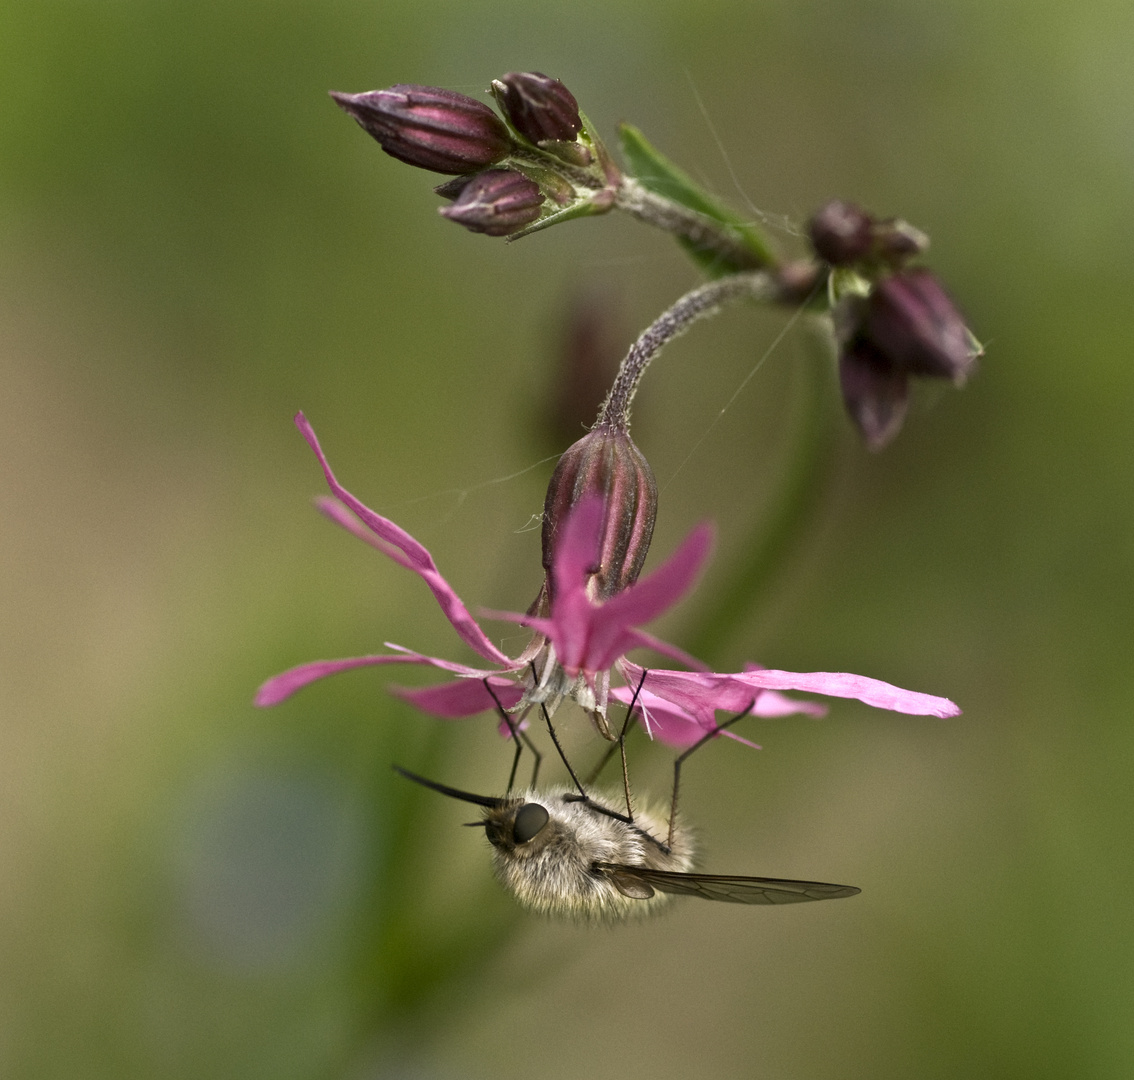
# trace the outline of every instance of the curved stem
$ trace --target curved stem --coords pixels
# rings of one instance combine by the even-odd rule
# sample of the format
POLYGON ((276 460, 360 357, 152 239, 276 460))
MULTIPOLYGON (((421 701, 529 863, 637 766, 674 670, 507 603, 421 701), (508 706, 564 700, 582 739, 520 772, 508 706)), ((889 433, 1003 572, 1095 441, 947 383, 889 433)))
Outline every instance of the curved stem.
POLYGON ((826 332, 822 356, 809 357, 797 434, 786 475, 771 507, 758 516, 727 574, 722 575, 689 640, 689 649, 694 655, 708 659, 717 658, 727 642, 782 569, 789 554, 799 546, 800 538, 811 524, 826 487, 838 426, 831 422, 831 398, 827 373, 830 363, 830 332, 826 332))
POLYGON ((715 314, 725 302, 740 299, 775 301, 784 297, 784 287, 779 277, 768 271, 753 271, 728 276, 701 286, 687 293, 652 323, 639 337, 623 360, 609 394, 600 410, 596 427, 625 432, 629 430, 630 409, 641 378, 650 363, 666 344, 686 331, 693 322, 715 314))

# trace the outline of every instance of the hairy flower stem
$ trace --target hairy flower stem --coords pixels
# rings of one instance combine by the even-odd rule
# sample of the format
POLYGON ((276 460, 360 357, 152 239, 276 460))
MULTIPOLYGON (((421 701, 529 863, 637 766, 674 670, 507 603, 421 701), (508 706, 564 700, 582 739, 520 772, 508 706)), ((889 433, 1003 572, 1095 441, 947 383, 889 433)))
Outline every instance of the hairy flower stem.
POLYGON ((625 432, 629 430, 630 409, 641 378, 650 363, 666 344, 683 333, 697 320, 713 315, 727 302, 742 299, 772 302, 785 299, 785 286, 777 274, 766 270, 731 275, 701 286, 687 293, 653 322, 640 336, 630 349, 622 363, 609 393, 599 412, 596 428, 625 432))
POLYGON ((738 236, 729 225, 651 191, 633 177, 623 177, 615 196, 614 206, 647 223, 688 241, 698 249, 715 253, 729 266, 745 269, 774 268, 779 262, 770 248, 759 254, 738 236))

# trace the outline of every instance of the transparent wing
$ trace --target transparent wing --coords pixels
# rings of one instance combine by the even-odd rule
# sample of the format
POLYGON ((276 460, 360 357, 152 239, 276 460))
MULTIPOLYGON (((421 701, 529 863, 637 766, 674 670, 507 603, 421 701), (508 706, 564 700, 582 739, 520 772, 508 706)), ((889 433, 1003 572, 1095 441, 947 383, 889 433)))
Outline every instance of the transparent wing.
POLYGON ((695 896, 718 901, 747 904, 782 904, 850 897, 862 891, 856 887, 815 882, 758 877, 676 872, 652 869, 647 867, 597 862, 595 868, 610 875, 614 881, 631 879, 666 893, 695 896))

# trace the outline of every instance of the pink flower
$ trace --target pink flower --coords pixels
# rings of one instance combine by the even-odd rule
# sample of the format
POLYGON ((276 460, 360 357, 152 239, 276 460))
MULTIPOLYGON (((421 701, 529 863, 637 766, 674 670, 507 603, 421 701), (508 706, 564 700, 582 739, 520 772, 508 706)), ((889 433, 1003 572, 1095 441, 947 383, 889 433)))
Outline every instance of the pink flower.
POLYGON ((440 573, 427 550, 397 525, 366 507, 337 481, 308 422, 301 412, 295 422, 321 463, 334 499, 320 499, 318 506, 327 516, 423 579, 462 640, 492 666, 480 668, 425 655, 388 643, 389 653, 303 664, 268 680, 256 694, 256 705, 274 705, 317 679, 353 668, 397 663, 433 666, 457 676, 457 680, 420 689, 394 691, 424 711, 446 718, 468 717, 500 706, 523 717, 536 704, 552 712, 569 696, 590 713, 602 735, 613 738, 605 717, 610 699, 628 706, 636 694, 647 731, 669 745, 687 746, 716 728, 716 712, 748 712, 767 717, 801 713, 823 715, 824 706, 786 698, 780 691, 793 690, 857 699, 878 707, 915 715, 954 716, 960 710, 948 699, 906 691, 874 679, 839 673, 790 673, 751 666, 742 673, 713 673, 687 653, 639 629, 674 605, 689 591, 712 546, 711 527, 699 525, 661 567, 606 599, 597 596, 595 562, 602 542, 602 500, 587 497, 572 510, 562 527, 550 569, 547 614, 496 613, 492 616, 518 623, 536 631, 532 641, 518 657, 509 657, 493 644, 440 573), (644 669, 625 658, 636 647, 664 654, 693 670, 644 669), (612 670, 624 684, 610 688, 612 670))

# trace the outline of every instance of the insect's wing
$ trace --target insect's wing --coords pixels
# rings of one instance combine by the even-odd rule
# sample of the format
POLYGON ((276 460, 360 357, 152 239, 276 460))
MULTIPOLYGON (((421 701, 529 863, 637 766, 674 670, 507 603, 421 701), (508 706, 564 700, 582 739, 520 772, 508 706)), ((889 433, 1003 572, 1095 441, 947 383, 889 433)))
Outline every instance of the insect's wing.
POLYGON ((631 880, 667 893, 702 897, 711 900, 747 904, 782 904, 850 897, 862 891, 856 887, 797 880, 741 876, 674 872, 641 867, 607 863, 596 863, 595 868, 608 873, 615 882, 631 880))

